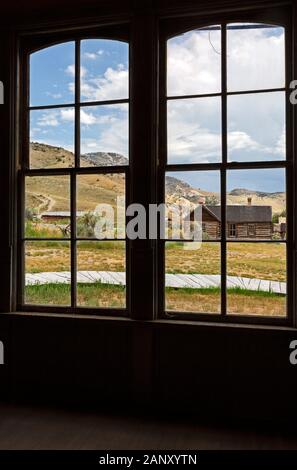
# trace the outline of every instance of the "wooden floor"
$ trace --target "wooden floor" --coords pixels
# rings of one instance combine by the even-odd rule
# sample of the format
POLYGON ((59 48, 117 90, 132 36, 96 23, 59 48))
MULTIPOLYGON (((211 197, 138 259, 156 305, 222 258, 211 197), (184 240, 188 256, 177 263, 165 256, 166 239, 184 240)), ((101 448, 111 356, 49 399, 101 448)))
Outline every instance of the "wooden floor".
POLYGON ((164 450, 169 449, 177 449, 181 450, 192 449, 200 450, 249 449, 285 449, 297 449, 297 438, 291 435, 286 435, 281 428, 276 432, 257 432, 253 430, 227 429, 202 426, 194 422, 176 421, 136 416, 123 416, 109 414, 74 411, 48 408, 8 405, 0 405, 0 449, 24 449, 35 450, 46 449, 85 450, 83 449, 108 450, 123 449, 127 450, 148 449, 164 450))

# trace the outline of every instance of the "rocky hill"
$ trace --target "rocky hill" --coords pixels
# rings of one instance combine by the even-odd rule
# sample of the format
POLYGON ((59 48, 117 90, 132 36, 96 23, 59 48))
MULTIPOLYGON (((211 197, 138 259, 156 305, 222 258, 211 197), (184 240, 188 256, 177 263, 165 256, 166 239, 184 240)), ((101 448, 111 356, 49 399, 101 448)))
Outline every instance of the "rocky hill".
MULTIPOLYGON (((80 190, 80 199, 84 202, 80 208, 82 210, 90 210, 95 202, 110 202, 115 200, 118 193, 124 193, 124 180, 121 174, 112 175, 86 176, 80 190)), ((32 179, 27 190, 31 200, 30 205, 46 207, 47 199, 52 210, 68 210, 68 191, 65 177, 61 177, 55 181, 52 179, 42 185, 37 181, 32 179)), ((219 194, 205 191, 200 188, 194 188, 186 182, 171 176, 166 176, 166 186, 167 202, 171 204, 184 204, 190 207, 197 205, 203 197, 207 203, 214 204, 219 200, 219 194)), ((49 168, 70 167, 74 166, 74 157, 73 153, 60 147, 56 147, 32 141, 30 145, 30 162, 32 168, 49 168)), ((285 194, 277 192, 273 193, 266 193, 237 187, 227 194, 227 204, 247 204, 247 198, 252 197, 252 204, 261 205, 271 205, 274 213, 281 213, 285 206, 285 194)), ((94 152, 81 155, 81 167, 124 165, 128 163, 127 158, 119 154, 111 152, 94 152)))

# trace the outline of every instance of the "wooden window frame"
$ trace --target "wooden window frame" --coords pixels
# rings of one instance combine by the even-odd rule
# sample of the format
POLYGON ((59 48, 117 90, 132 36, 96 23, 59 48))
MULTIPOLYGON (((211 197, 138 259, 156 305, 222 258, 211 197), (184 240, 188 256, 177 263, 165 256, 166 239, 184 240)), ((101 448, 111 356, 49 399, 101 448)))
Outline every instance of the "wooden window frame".
MULTIPOLYGON (((195 321, 207 321, 211 322, 292 325, 296 322, 295 293, 295 273, 294 236, 296 228, 292 222, 293 209, 296 199, 296 185, 292 175, 296 172, 296 164, 293 152, 294 135, 292 121, 293 117, 292 106, 289 105, 290 83, 293 79, 292 56, 292 17, 290 7, 273 7, 263 10, 259 8, 246 11, 226 12, 215 14, 194 15, 190 18, 165 19, 160 29, 160 105, 159 109, 160 117, 160 129, 159 133, 160 151, 160 160, 158 176, 158 203, 165 201, 165 173, 171 171, 188 171, 219 170, 221 177, 221 270, 221 314, 199 313, 195 313, 175 311, 166 312, 165 303, 165 240, 158 240, 158 264, 160 268, 159 305, 160 318, 167 319, 195 321), (227 314, 227 243, 235 243, 239 242, 258 243, 264 240, 241 240, 227 237, 226 210, 226 175, 228 170, 251 169, 268 169, 275 168, 286 169, 286 206, 288 215, 287 240, 285 241, 287 257, 287 315, 280 317, 233 314, 227 314), (260 23, 285 27, 285 58, 286 76, 285 87, 280 90, 285 92, 286 100, 286 160, 281 161, 239 162, 227 162, 227 97, 234 94, 240 95, 246 92, 227 92, 226 42, 226 24, 237 22, 260 23), (167 97, 166 87, 167 75, 167 40, 189 31, 220 24, 222 36, 221 89, 220 93, 190 95, 186 97, 222 96, 221 126, 222 132, 222 163, 211 163, 171 164, 167 163, 167 101, 174 99, 183 99, 183 96, 167 97)), ((260 93, 264 90, 248 90, 249 93, 260 93)), ((268 243, 275 243, 274 239, 264 241, 268 243)), ((277 89, 265 89, 266 93, 277 89)))
POLYGON ((232 238, 236 237, 236 232, 237 232, 236 228, 236 224, 234 223, 228 223, 228 238, 232 238))
MULTIPOLYGON (((18 223, 18 215, 24 206, 24 196, 20 178, 20 165, 24 152, 23 140, 27 130, 23 117, 24 101, 27 91, 27 78, 26 58, 29 53, 40 48, 63 42, 89 38, 104 38, 126 40, 130 45, 130 130, 130 157, 127 204, 137 202, 147 207, 149 203, 159 204, 164 201, 164 171, 166 167, 166 100, 165 94, 166 76, 165 45, 168 38, 206 25, 238 21, 271 22, 286 27, 286 67, 287 77, 286 90, 288 104, 289 83, 297 74, 296 63, 293 59, 293 44, 297 42, 296 11, 290 2, 262 1, 253 6, 246 4, 242 7, 229 0, 223 0, 212 5, 207 4, 171 7, 152 9, 148 1, 147 11, 135 8, 132 13, 106 14, 91 18, 64 21, 59 24, 50 21, 41 27, 36 24, 19 28, 12 49, 15 58, 11 59, 11 79, 13 94, 11 109, 11 126, 14 130, 11 134, 10 184, 14 189, 10 204, 11 219, 9 228, 12 250, 10 311, 29 311, 33 313, 76 314, 119 317, 119 309, 77 308, 23 305, 19 289, 22 284, 20 254, 20 227, 18 223)), ((165 273, 164 268, 164 241, 136 240, 127 242, 127 308, 124 314, 135 320, 178 320, 190 324, 202 322, 255 324, 285 326, 297 326, 296 304, 295 245, 295 234, 297 230, 297 218, 288 220, 287 250, 288 254, 288 301, 289 309, 287 318, 193 314, 178 313, 167 316, 164 306, 165 273)), ((287 106, 287 133, 288 159, 285 164, 287 169, 287 209, 289 214, 296 212, 297 204, 296 184, 297 172, 293 149, 297 148, 296 132, 292 133, 297 117, 295 108, 287 106)), ((237 168, 237 163, 232 163, 229 167, 237 168)), ((260 168, 264 166, 260 163, 255 166, 260 168)))
MULTIPOLYGON (((96 239, 89 239, 78 236, 76 232, 77 186, 77 179, 80 175, 125 174, 125 195, 126 205, 129 201, 130 159, 128 165, 80 167, 80 131, 81 127, 80 118, 80 109, 91 106, 102 106, 123 103, 130 105, 130 72, 129 76, 129 95, 127 99, 88 101, 81 101, 80 59, 81 55, 81 41, 91 39, 102 39, 119 40, 125 42, 129 45, 129 27, 125 25, 117 25, 110 27, 99 27, 88 29, 82 29, 77 32, 43 35, 34 35, 24 40, 21 49, 21 75, 24 80, 20 101, 21 143, 19 150, 18 173, 18 212, 21 216, 17 228, 18 233, 17 260, 18 286, 16 303, 18 311, 100 315, 118 317, 128 316, 130 302, 129 263, 129 242, 127 238, 117 238, 113 241, 125 241, 126 251, 125 261, 126 269, 126 307, 120 308, 85 307, 77 304, 77 248, 80 241, 96 242, 96 239), (71 278, 70 288, 71 294, 71 302, 69 306, 29 304, 24 302, 25 282, 25 242, 41 242, 43 241, 60 241, 70 244, 71 278), (25 212, 25 179, 36 176, 59 176, 69 176, 70 184, 70 205, 71 233, 69 238, 57 238, 53 239, 36 237, 32 238, 25 236, 24 216, 25 212), (69 168, 37 169, 30 168, 29 155, 29 146, 30 112, 36 110, 48 110, 62 108, 75 108, 74 129, 74 166, 69 168), (75 49, 75 85, 74 102, 66 104, 31 106, 28 100, 29 96, 29 65, 30 55, 39 50, 67 42, 73 42, 75 49)), ((129 69, 130 67, 130 46, 129 48, 129 69)), ((130 135, 130 117, 128 117, 129 129, 130 135)), ((102 243, 111 241, 105 238, 102 243)), ((130 147, 130 136, 128 136, 129 143, 130 147)), ((130 116, 130 108, 127 115, 130 116)))

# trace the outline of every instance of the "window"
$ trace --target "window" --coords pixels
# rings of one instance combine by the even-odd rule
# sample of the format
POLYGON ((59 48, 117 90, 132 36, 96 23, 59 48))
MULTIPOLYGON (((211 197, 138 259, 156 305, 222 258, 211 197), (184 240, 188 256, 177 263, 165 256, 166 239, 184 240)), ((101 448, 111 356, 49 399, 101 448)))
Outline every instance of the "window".
POLYGON ((228 236, 231 238, 236 237, 236 224, 228 224, 228 236))
POLYGON ((270 8, 211 15, 159 18, 158 37, 150 25, 142 29, 140 23, 93 27, 69 32, 62 29, 40 35, 33 32, 20 40, 22 83, 20 79, 20 133, 18 170, 18 230, 17 259, 18 268, 17 309, 34 311, 103 314, 118 316, 129 315, 134 319, 169 319, 280 324, 288 324, 292 321, 295 292, 294 219, 293 209, 296 198, 292 113, 289 103, 291 74, 290 59, 292 55, 290 18, 286 9, 270 8), (149 217, 146 211, 146 236, 130 240, 126 235, 126 207, 140 203, 147 212, 150 204, 163 204, 186 208, 182 221, 194 226, 196 213, 201 217, 201 239, 195 244, 190 236, 179 238, 174 209, 163 217, 168 225, 165 237, 149 240, 149 217), (107 206, 112 207, 114 226, 106 225, 107 206), (103 227, 106 237, 97 236, 103 227))
POLYGON ((33 309, 62 307, 70 311, 86 311, 99 309, 117 315, 125 315, 127 304, 126 273, 126 243, 124 225, 129 163, 129 45, 124 40, 92 38, 88 39, 82 38, 48 46, 28 54, 30 97, 26 97, 25 112, 27 135, 27 143, 22 156, 21 183, 23 190, 23 220, 21 238, 21 250, 22 290, 19 302, 23 307, 33 309), (107 203, 114 211, 115 226, 108 231, 107 225, 103 238, 97 233, 104 216, 102 209, 107 203))
POLYGON ((286 318, 289 292, 287 280, 289 273, 287 254, 290 232, 281 235, 276 222, 281 214, 286 219, 288 194, 291 190, 288 169, 290 162, 288 137, 289 115, 286 111, 286 32, 284 26, 267 22, 257 23, 243 21, 215 23, 193 29, 193 21, 184 21, 186 31, 181 33, 182 23, 167 22, 163 38, 163 67, 167 70, 162 84, 161 112, 162 132, 167 139, 161 139, 161 154, 167 156, 160 168, 164 183, 165 201, 181 203, 181 187, 183 198, 193 211, 202 201, 202 242, 192 249, 190 240, 160 242, 160 250, 165 259, 161 296, 165 300, 162 307, 166 317, 177 318, 212 318, 228 320, 244 318, 286 318))

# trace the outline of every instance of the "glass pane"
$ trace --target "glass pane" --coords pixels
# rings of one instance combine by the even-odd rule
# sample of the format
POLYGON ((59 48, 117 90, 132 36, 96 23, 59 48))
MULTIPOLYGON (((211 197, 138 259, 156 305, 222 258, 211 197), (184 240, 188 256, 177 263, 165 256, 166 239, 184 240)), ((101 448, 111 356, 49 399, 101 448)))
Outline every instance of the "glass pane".
POLYGON ((41 110, 30 111, 30 168, 49 168, 74 167, 74 108, 59 108, 61 109, 41 110))
POLYGON ((263 93, 232 96, 228 96, 228 157, 229 161, 249 161, 272 160, 286 159, 285 124, 285 94, 282 92, 274 92, 272 93, 263 93))
POLYGON ((129 45, 121 41, 97 39, 93 40, 83 40, 81 43, 81 101, 104 101, 118 99, 127 99, 129 95, 129 45))
POLYGON ((168 40, 167 45, 167 92, 168 96, 178 96, 209 93, 216 93, 221 91, 221 33, 220 26, 214 26, 191 31, 168 40))
POLYGON ((192 222, 196 221, 202 223, 202 240, 215 239, 220 239, 221 212, 220 201, 220 173, 217 171, 192 171, 187 172, 167 172, 165 182, 165 199, 169 213, 167 214, 168 234, 168 238, 174 239, 178 238, 185 239, 182 233, 177 237, 178 233, 176 229, 176 226, 179 221, 182 228, 181 222, 188 220, 192 222), (180 219, 175 219, 176 213, 180 219))
POLYGON ((279 88, 285 86, 285 36, 283 27, 265 25, 263 24, 230 24, 227 28, 227 73, 228 91, 254 90, 261 89, 279 88))
POLYGON ((227 309, 230 314, 258 315, 273 316, 286 316, 286 247, 284 243, 227 243, 227 309))
POLYGON ((71 277, 70 270, 70 242, 54 241, 31 241, 25 243, 25 304, 50 305, 70 305, 71 301, 71 292, 70 281, 71 277))
POLYGON ((108 308, 125 308, 126 304, 126 267, 125 269, 126 261, 125 242, 95 241, 77 243, 77 306, 108 308))
POLYGON ((127 165, 129 156, 128 143, 129 130, 128 123, 128 104, 86 107, 81 108, 80 114, 81 126, 81 166, 102 166, 127 165))
POLYGON ((58 175, 54 176, 30 176, 25 178, 25 236, 29 238, 68 238, 70 235, 70 180, 69 176, 63 176, 58 175))
POLYGON ((209 98, 187 99, 181 100, 169 100, 167 106, 168 144, 168 164, 185 163, 198 163, 217 162, 221 161, 221 99, 217 97, 209 98))
POLYGON ((77 175, 77 236, 83 238, 125 238, 125 174, 113 173, 115 174, 101 174, 77 175))
POLYGON ((171 242, 166 242, 165 259, 166 277, 165 281, 166 287, 165 293, 166 307, 166 311, 192 312, 199 313, 220 313, 220 305, 221 301, 220 292, 220 243, 203 242, 197 249, 191 249, 193 243, 171 242))
POLYGON ((227 211, 226 215, 227 227, 227 236, 231 238, 254 239, 272 239, 277 240, 286 238, 286 200, 285 169, 265 169, 253 170, 249 170, 232 170, 227 172, 227 211))
POLYGON ((74 42, 68 42, 45 48, 30 55, 30 106, 39 106, 68 103, 70 104, 74 102, 74 77, 75 47, 74 42))

